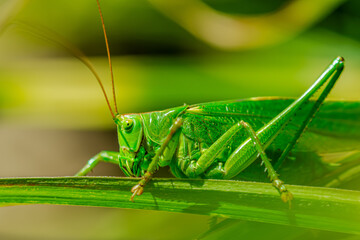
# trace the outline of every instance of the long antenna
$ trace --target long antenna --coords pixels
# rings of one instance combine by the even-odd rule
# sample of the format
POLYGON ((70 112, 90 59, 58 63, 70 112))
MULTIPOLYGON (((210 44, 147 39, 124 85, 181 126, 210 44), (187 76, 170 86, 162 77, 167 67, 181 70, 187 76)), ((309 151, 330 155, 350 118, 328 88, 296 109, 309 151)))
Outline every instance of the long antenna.
POLYGON ((118 114, 117 102, 116 101, 115 88, 113 72, 112 68, 112 64, 111 60, 110 53, 107 36, 105 28, 105 26, 101 10, 99 0, 97 0, 97 3, 101 19, 102 23, 102 27, 103 29, 106 46, 108 58, 110 70, 112 83, 112 90, 114 102, 115 109, 115 113, 118 114))
POLYGON ((51 30, 44 27, 38 26, 40 25, 35 26, 28 23, 25 23, 20 21, 16 21, 11 24, 17 26, 28 32, 28 34, 33 35, 44 40, 46 40, 59 46, 62 47, 75 57, 81 61, 93 74, 97 80, 100 86, 111 114, 114 119, 115 117, 105 90, 100 78, 96 71, 94 67, 84 53, 79 49, 73 45, 68 41, 62 37, 51 30))

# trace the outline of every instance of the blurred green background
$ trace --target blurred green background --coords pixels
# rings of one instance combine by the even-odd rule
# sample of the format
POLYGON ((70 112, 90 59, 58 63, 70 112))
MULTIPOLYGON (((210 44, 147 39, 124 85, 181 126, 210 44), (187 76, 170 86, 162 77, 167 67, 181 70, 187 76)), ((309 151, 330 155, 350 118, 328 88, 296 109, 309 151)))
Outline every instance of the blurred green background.
MULTIPOLYGON (((360 30, 360 2, 356 0, 340 0, 318 1, 303 0, 291 1, 243 0, 165 1, 156 0, 116 1, 105 0, 101 2, 113 61, 118 103, 120 113, 160 110, 184 104, 259 96, 298 96, 306 90, 336 56, 340 55, 346 58, 346 70, 328 98, 335 99, 360 100, 360 30)), ((100 19, 95 1, 52 1, 38 0, 28 1, 0 0, 0 127, 1 177, 56 176, 72 175, 85 164, 88 159, 102 150, 117 150, 117 143, 114 125, 99 87, 91 73, 76 58, 47 40, 39 38, 31 28, 49 28, 82 50, 95 66, 110 93, 110 77, 100 19)), ((209 217, 192 215, 144 211, 54 206, 20 206, 0 209, 0 239, 191 239, 206 230, 209 217)), ((278 232, 288 232, 292 239, 307 237, 317 239, 341 239, 351 237, 347 235, 275 226, 268 224, 240 223, 226 235, 256 240, 262 236, 254 234, 261 227, 266 235, 278 239, 278 232)), ((119 168, 102 164, 94 170, 93 175, 122 175, 119 168)), ((170 176, 165 169, 161 175, 170 176)))

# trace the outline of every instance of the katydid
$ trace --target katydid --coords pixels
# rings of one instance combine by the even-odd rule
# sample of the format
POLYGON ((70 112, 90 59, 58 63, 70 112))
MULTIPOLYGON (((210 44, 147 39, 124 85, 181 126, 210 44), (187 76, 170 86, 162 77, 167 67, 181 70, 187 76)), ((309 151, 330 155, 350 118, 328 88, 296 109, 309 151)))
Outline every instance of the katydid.
MULTIPOLYGON (((339 77, 344 67, 344 61, 343 57, 337 57, 305 93, 287 106, 270 120, 261 124, 253 124, 249 117, 247 108, 251 108, 251 101, 255 102, 259 99, 226 101, 182 106, 160 111, 130 114, 119 114, 117 109, 113 76, 112 81, 114 104, 114 110, 111 106, 104 90, 105 98, 117 128, 119 147, 119 152, 103 151, 92 158, 76 175, 83 176, 92 170, 100 161, 118 164, 126 176, 141 177, 140 182, 131 189, 132 195, 129 200, 133 201, 135 196, 142 194, 145 186, 160 167, 169 166, 174 176, 185 178, 233 179, 257 159, 260 158, 269 179, 280 194, 281 198, 284 202, 289 202, 293 199, 292 195, 279 177, 270 160, 267 152, 287 125, 301 112, 303 115, 292 136, 288 136, 287 145, 282 148, 276 163, 281 164, 293 148, 331 90, 339 77), (306 113, 302 110, 306 106, 306 113)), ((104 23, 101 12, 99 1, 97 0, 103 28, 111 73, 111 63, 104 23)))

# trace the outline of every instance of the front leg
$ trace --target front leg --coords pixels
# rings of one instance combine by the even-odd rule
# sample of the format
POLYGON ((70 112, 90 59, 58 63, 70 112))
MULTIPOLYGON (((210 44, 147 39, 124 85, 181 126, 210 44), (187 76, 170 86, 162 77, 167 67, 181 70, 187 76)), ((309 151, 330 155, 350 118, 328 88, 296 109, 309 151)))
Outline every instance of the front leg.
POLYGON ((107 162, 119 165, 119 157, 120 153, 119 152, 107 151, 102 151, 96 155, 88 161, 86 165, 78 172, 77 172, 75 176, 84 176, 88 174, 100 161, 107 162))
POLYGON ((175 134, 180 128, 182 126, 183 120, 180 116, 175 121, 173 125, 171 126, 170 131, 166 138, 159 149, 158 149, 149 166, 146 172, 142 177, 138 184, 134 186, 131 190, 132 194, 133 193, 130 199, 133 202, 136 195, 140 196, 143 192, 144 187, 146 183, 150 181, 153 175, 156 171, 158 168, 160 158, 164 153, 165 149, 169 146, 169 143, 173 138, 175 134))

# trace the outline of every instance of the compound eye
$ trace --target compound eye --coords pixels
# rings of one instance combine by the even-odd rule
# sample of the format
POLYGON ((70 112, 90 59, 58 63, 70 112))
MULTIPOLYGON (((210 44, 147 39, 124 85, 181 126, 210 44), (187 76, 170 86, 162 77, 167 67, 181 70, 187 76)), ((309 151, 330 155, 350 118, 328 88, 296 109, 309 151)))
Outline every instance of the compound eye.
POLYGON ((134 120, 132 119, 126 119, 122 124, 123 129, 127 132, 131 131, 134 125, 134 120))

